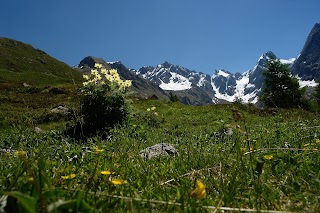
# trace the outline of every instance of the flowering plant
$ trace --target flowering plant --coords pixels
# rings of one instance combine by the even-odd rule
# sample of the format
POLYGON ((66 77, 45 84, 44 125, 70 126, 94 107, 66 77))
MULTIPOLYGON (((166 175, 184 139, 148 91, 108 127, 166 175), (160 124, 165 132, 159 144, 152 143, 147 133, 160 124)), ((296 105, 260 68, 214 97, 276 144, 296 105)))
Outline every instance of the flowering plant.
POLYGON ((80 90, 86 95, 92 95, 96 92, 100 92, 107 93, 104 95, 112 95, 116 93, 121 94, 126 94, 127 90, 131 85, 131 80, 128 80, 122 81, 116 69, 107 70, 100 64, 95 64, 95 69, 92 69, 90 75, 83 75, 83 78, 87 81, 83 82, 83 88, 80 90))
POLYGON ((126 99, 128 89, 131 85, 131 80, 122 80, 117 71, 113 69, 109 70, 105 69, 101 64, 95 64, 95 68, 87 75, 83 75, 83 78, 87 81, 83 82, 83 86, 80 90, 81 94, 81 100, 79 112, 80 119, 76 119, 75 124, 68 132, 76 138, 81 138, 93 135, 93 134, 100 133, 103 135, 111 128, 118 124, 122 124, 126 121, 129 114, 126 99))

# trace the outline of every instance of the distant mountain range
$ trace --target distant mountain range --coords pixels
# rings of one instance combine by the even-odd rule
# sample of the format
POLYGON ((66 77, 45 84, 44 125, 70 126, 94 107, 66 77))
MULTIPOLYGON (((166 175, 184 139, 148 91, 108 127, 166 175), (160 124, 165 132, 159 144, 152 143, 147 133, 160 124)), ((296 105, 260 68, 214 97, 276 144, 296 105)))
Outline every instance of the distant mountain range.
MULTIPOLYGON (((119 61, 113 62, 106 62, 105 60, 91 56, 86 57, 76 66, 72 69, 68 65, 53 58, 42 51, 34 48, 30 45, 7 38, 0 38, 0 83, 4 83, 8 81, 15 82, 24 82, 38 84, 50 84, 51 81, 56 84, 75 81, 80 82, 81 73, 88 73, 95 63, 103 64, 107 68, 117 69, 122 78, 132 80, 132 89, 136 96, 145 98, 153 96, 162 99, 167 99, 170 92, 178 96, 183 103, 193 105, 202 105, 233 102, 234 100, 239 99, 246 103, 257 103, 259 93, 263 86, 263 72, 266 68, 267 59, 277 57, 271 51, 264 53, 259 57, 255 66, 251 69, 242 73, 235 73, 225 70, 215 70, 214 74, 210 75, 166 62, 155 66, 145 66, 136 70, 128 68, 119 61)), ((282 63, 288 64, 292 74, 298 78, 301 86, 315 87, 317 80, 320 80, 320 24, 315 24, 308 37, 301 53, 297 58, 286 59, 280 59, 282 63)))
MULTIPOLYGON (((242 73, 232 73, 226 70, 216 70, 214 74, 210 75, 199 72, 180 66, 165 62, 156 66, 144 66, 137 70, 126 68, 121 62, 107 63, 110 67, 120 69, 122 74, 126 73, 130 73, 130 78, 137 80, 137 78, 133 78, 132 72, 146 81, 138 80, 146 85, 148 81, 158 86, 157 91, 162 94, 167 94, 171 92, 179 97, 184 104, 200 105, 232 102, 239 99, 246 103, 257 103, 259 94, 263 86, 263 72, 266 68, 267 61, 271 58, 276 58, 276 55, 270 51, 263 54, 259 57, 255 66, 251 69, 242 73), (163 93, 160 89, 164 91, 163 93)), ((279 59, 282 63, 287 64, 292 71, 292 74, 298 78, 301 87, 307 86, 313 88, 316 84, 315 80, 320 80, 320 24, 316 24, 313 28, 300 55, 296 58, 286 59, 279 59)), ((82 66, 83 60, 79 66, 82 66)))

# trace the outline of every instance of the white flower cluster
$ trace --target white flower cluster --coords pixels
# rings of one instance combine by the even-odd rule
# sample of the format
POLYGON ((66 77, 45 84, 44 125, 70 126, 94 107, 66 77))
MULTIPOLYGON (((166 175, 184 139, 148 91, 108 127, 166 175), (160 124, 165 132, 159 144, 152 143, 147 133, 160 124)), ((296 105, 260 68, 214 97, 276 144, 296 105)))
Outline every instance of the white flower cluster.
POLYGON ((118 70, 113 69, 109 70, 105 69, 101 64, 95 64, 95 69, 92 69, 90 75, 83 75, 83 78, 87 81, 83 82, 83 86, 91 85, 92 84, 96 85, 113 84, 121 91, 125 91, 125 89, 131 86, 131 80, 127 80, 123 81, 120 77, 117 71, 118 70))

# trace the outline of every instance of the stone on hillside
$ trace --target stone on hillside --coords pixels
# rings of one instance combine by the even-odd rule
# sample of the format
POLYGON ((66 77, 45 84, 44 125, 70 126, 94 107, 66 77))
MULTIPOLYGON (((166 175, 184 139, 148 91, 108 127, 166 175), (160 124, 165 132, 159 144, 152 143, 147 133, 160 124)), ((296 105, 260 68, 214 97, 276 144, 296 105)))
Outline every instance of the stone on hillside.
POLYGON ((224 134, 230 136, 233 134, 233 129, 231 128, 226 128, 224 134))
POLYGON ((179 155, 178 151, 171 145, 169 144, 164 143, 160 143, 147 148, 140 151, 140 156, 145 159, 149 159, 161 156, 172 156, 179 155))
POLYGON ((35 127, 34 130, 36 133, 40 133, 44 131, 40 128, 38 127, 35 127))
POLYGON ((26 87, 30 87, 32 86, 26 83, 23 83, 23 86, 26 87))
POLYGON ((52 113, 56 113, 67 114, 70 110, 70 109, 62 105, 60 105, 56 107, 51 110, 52 113))
POLYGON ((224 138, 224 136, 232 136, 233 134, 233 129, 230 127, 226 127, 228 128, 224 128, 216 132, 213 132, 211 135, 211 137, 219 138, 220 139, 224 138))

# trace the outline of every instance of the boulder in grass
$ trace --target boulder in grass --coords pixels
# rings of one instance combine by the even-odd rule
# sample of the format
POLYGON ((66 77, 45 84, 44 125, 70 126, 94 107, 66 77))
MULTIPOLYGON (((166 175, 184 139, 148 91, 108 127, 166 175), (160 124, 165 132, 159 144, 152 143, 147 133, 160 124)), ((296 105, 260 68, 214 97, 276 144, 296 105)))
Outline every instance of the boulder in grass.
POLYGON ((26 87, 30 87, 32 86, 26 83, 23 83, 23 86, 26 87))
POLYGON ((35 133, 42 133, 43 131, 41 128, 37 127, 35 127, 34 130, 35 133))
POLYGON ((152 146, 147 148, 140 151, 140 156, 145 159, 150 159, 155 158, 161 156, 175 156, 180 154, 178 152, 172 145, 164 143, 159 143, 161 144, 156 144, 152 146))
POLYGON ((70 109, 69 108, 62 105, 60 105, 52 109, 51 110, 52 113, 66 114, 70 112, 70 109))

